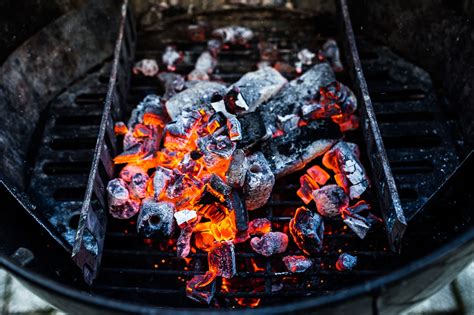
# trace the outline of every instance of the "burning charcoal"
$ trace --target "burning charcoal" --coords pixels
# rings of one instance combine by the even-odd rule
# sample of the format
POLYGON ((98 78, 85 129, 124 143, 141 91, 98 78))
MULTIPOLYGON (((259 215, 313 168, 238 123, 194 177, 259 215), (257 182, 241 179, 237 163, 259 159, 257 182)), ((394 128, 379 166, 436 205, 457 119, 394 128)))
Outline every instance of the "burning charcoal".
POLYGON ((172 120, 176 120, 183 112, 196 110, 197 109, 202 108, 208 112, 210 110, 210 101, 213 94, 217 92, 222 95, 225 93, 226 87, 222 84, 214 82, 204 82, 197 82, 195 85, 177 94, 167 101, 165 105, 169 116, 172 120))
POLYGON ((195 70, 202 71, 208 74, 213 74, 214 70, 217 65, 217 59, 208 51, 204 51, 199 57, 196 62, 195 66, 195 70))
POLYGON ((253 236, 255 235, 258 236, 266 234, 270 232, 271 232, 271 223, 268 219, 264 218, 257 218, 249 222, 248 229, 248 233, 253 236))
POLYGON ((142 167, 132 164, 127 164, 120 172, 119 177, 125 181, 125 182, 130 183, 132 180, 133 176, 137 174, 138 173, 145 174, 147 173, 145 169, 142 167))
POLYGON ((318 213, 313 213, 305 207, 301 207, 296 210, 295 216, 291 220, 289 226, 292 237, 298 247, 307 255, 318 254, 322 249, 323 240, 324 224, 322 217, 318 213))
POLYGON ((309 174, 306 174, 300 177, 300 187, 297 192, 297 194, 305 204, 309 204, 310 202, 313 198, 313 192, 317 189, 319 189, 319 185, 316 182, 309 174))
POLYGON ((248 157, 249 168, 247 172, 243 188, 243 191, 246 208, 249 210, 255 210, 265 205, 271 194, 275 182, 275 178, 266 159, 261 152, 256 152, 248 157))
POLYGON ((239 113, 243 111, 247 111, 249 110, 249 106, 247 102, 243 96, 239 87, 235 86, 231 87, 230 87, 227 93, 224 98, 225 106, 228 111, 233 114, 239 113))
POLYGON ((139 172, 134 174, 131 178, 131 180, 129 186, 130 195, 134 198, 138 199, 142 199, 146 197, 146 193, 147 183, 149 179, 149 177, 146 173, 142 172, 139 172))
POLYGON ((115 135, 120 136, 118 135, 123 136, 128 132, 128 129, 124 122, 116 122, 114 125, 114 131, 115 135))
POLYGON ((240 123, 238 119, 234 116, 235 117, 229 117, 227 120, 227 127, 231 141, 238 141, 242 140, 242 132, 240 123))
POLYGON ((341 136, 338 126, 330 120, 323 120, 311 121, 308 125, 295 129, 285 135, 267 140, 262 146, 262 152, 269 162, 270 167, 276 178, 279 178, 301 169, 308 163, 317 157, 325 153, 341 136))
POLYGON ((330 179, 330 175, 323 169, 320 166, 316 165, 307 170, 307 174, 313 178, 319 185, 325 185, 328 180, 330 179))
POLYGON ((296 70, 297 73, 301 73, 303 69, 303 65, 310 65, 313 63, 313 59, 315 56, 315 54, 305 48, 305 49, 302 50, 298 52, 297 56, 298 60, 295 64, 296 70))
POLYGON ((236 146, 234 142, 232 142, 228 136, 224 135, 215 136, 209 135, 204 137, 200 137, 197 142, 200 151, 203 155, 203 159, 205 164, 208 169, 213 169, 218 167, 221 163, 226 161, 231 158, 236 146))
POLYGON ((248 106, 248 111, 255 111, 259 105, 265 102, 278 93, 283 86, 288 82, 278 71, 271 67, 266 67, 256 71, 247 73, 243 76, 237 82, 233 84, 233 87, 238 87, 243 98, 246 102, 248 106))
POLYGON ((194 220, 192 220, 188 222, 184 223, 180 226, 181 229, 180 234, 177 241, 177 257, 182 258, 183 258, 187 257, 189 253, 191 248, 191 244, 190 243, 192 234, 195 227, 199 222, 200 221, 200 217, 199 216, 194 220))
POLYGON ((126 149, 125 151, 118 155, 113 159, 115 164, 120 164, 138 162, 136 161, 140 160, 145 157, 146 153, 144 149, 143 143, 138 142, 134 145, 126 149))
POLYGON ((154 195, 155 199, 159 199, 161 194, 165 191, 169 181, 170 181, 172 175, 172 171, 164 168, 162 167, 157 167, 155 172, 154 175, 153 181, 154 195))
POLYGON ((285 233, 277 232, 270 232, 265 234, 261 237, 255 237, 251 239, 250 244, 253 250, 259 254, 266 256, 270 256, 274 254, 282 253, 286 251, 288 243, 288 237, 285 233))
POLYGON ((303 106, 315 99, 319 91, 319 88, 326 86, 335 80, 335 76, 333 71, 329 65, 325 63, 315 65, 298 78, 286 85, 273 97, 266 103, 261 105, 259 109, 263 116, 265 124, 272 135, 277 129, 277 116, 284 117, 291 114, 300 115, 303 106))
POLYGON ((144 117, 145 113, 152 113, 163 120, 166 115, 163 108, 160 97, 154 94, 150 94, 145 97, 137 106, 132 112, 129 120, 127 124, 129 130, 133 130, 136 124, 143 123, 144 121, 144 117))
POLYGON ((216 284, 215 280, 216 276, 213 272, 208 271, 203 275, 196 275, 190 280, 186 284, 186 293, 187 297, 191 299, 200 303, 204 303, 209 304, 213 298, 216 291, 216 284))
POLYGON ((349 199, 342 188, 337 185, 326 185, 321 188, 314 191, 313 194, 313 198, 315 201, 317 209, 320 214, 325 217, 332 217, 340 215, 349 205, 349 199))
POLYGON ((234 211, 233 212, 235 217, 235 224, 238 232, 248 231, 247 230, 249 226, 248 223, 248 212, 241 198, 240 193, 236 190, 234 189, 231 194, 229 200, 230 198, 230 206, 229 208, 234 211))
POLYGON ((212 174, 209 180, 208 184, 215 194, 219 195, 220 196, 229 196, 231 192, 231 187, 226 184, 218 175, 214 174, 212 174))
POLYGON ((245 45, 253 38, 253 34, 252 30, 244 27, 236 26, 233 25, 231 26, 215 29, 212 33, 212 35, 220 39, 223 43, 228 44, 245 45))
POLYGON ((245 150, 250 148, 259 142, 267 137, 267 133, 265 125, 263 120, 260 114, 256 112, 249 112, 251 113, 246 113, 238 117, 241 125, 242 135, 242 140, 238 143, 237 147, 245 150))
POLYGON ((144 59, 134 64, 133 73, 136 75, 140 73, 144 75, 145 76, 152 77, 156 75, 159 71, 159 68, 157 63, 156 60, 152 59, 144 59))
POLYGON ((168 202, 156 202, 151 198, 143 200, 137 222, 137 230, 139 234, 148 237, 160 236, 168 239, 175 232, 175 225, 173 216, 175 211, 175 208, 173 204, 168 202))
POLYGON ((248 168, 248 163, 247 159, 243 150, 238 149, 233 152, 232 159, 226 174, 228 184, 233 187, 242 187, 244 184, 245 178, 248 168))
POLYGON ((164 101, 165 100, 169 100, 171 98, 184 88, 184 79, 181 75, 171 72, 163 72, 158 76, 160 80, 164 84, 165 88, 165 92, 163 96, 164 101))
POLYGON ((222 277, 228 279, 232 278, 236 273, 236 265, 234 245, 231 241, 224 241, 216 244, 208 254, 208 260, 209 270, 217 275, 222 277))
POLYGON ((177 51, 175 46, 166 46, 165 51, 163 54, 162 58, 162 62, 166 65, 167 65, 167 69, 170 71, 175 71, 175 63, 177 63, 181 58, 182 60, 182 53, 177 51))
POLYGON ((319 52, 318 56, 320 60, 327 60, 335 72, 342 72, 344 69, 340 59, 340 54, 338 46, 336 41, 332 39, 329 39, 324 43, 322 48, 319 52))
POLYGON ((349 144, 343 141, 341 141, 325 154, 322 161, 323 161, 324 166, 334 171, 336 175, 336 181, 349 195, 350 199, 359 198, 369 186, 369 180, 364 168, 358 158, 353 144, 349 144))
POLYGON ((185 210, 181 210, 174 213, 174 216, 176 220, 177 225, 180 226, 198 217, 196 211, 192 210, 188 210, 184 209, 185 210))
POLYGON ((352 270, 357 264, 357 257, 346 253, 342 253, 339 257, 336 263, 336 269, 340 271, 352 270))
POLYGON ((313 261, 305 256, 300 255, 298 256, 286 256, 282 259, 288 271, 292 272, 293 273, 300 273, 304 272, 313 266, 313 261))
POLYGON ((107 191, 109 210, 110 214, 115 218, 120 219, 128 219, 134 216, 139 210, 139 203, 134 200, 130 199, 129 191, 128 191, 126 182, 119 178, 117 178, 110 181, 107 186, 107 191))

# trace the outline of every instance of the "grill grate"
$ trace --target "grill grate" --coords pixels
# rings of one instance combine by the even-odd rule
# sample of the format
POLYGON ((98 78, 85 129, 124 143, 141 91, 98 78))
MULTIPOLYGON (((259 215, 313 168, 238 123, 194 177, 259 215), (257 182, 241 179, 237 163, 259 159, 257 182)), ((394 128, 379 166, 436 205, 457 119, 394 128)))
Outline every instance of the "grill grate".
MULTIPOLYGON (((415 209, 434 188, 455 163, 454 151, 439 121, 439 113, 430 106, 434 96, 431 86, 418 80, 399 84, 397 73, 391 73, 378 48, 364 45, 361 54, 378 117, 382 122, 381 128, 406 210, 415 209), (413 178, 423 175, 425 186, 413 178)), ((87 183, 87 176, 94 152, 110 69, 107 63, 67 90, 51 104, 29 191, 37 198, 39 208, 48 210, 47 216, 72 245, 87 183)), ((345 229, 341 221, 333 220, 327 223, 324 255, 316 259, 317 269, 299 276, 282 272, 281 256, 266 258, 256 254, 246 245, 237 245, 238 278, 252 284, 246 286, 247 290, 258 288, 258 292, 239 291, 217 294, 217 304, 226 307, 235 306, 234 298, 262 298, 261 305, 299 300, 303 296, 319 296, 328 295, 388 272, 392 267, 401 263, 402 259, 389 251, 385 233, 381 227, 373 231, 362 241, 345 229), (356 271, 337 272, 333 266, 340 250, 359 256, 359 262, 356 271), (250 273, 252 261, 260 268, 250 273)), ((195 274, 204 273, 207 268, 207 253, 191 253, 189 265, 176 258, 171 245, 144 240, 136 235, 134 221, 109 220, 100 275, 90 292, 150 305, 190 307, 200 306, 185 297, 185 281, 195 274)), ((316 49, 328 36, 336 37, 336 30, 327 27, 334 24, 334 18, 308 16, 297 13, 289 14, 271 10, 260 10, 261 18, 258 22, 246 19, 244 9, 216 16, 212 22, 213 27, 242 22, 277 44, 283 61, 293 63, 292 58, 300 48, 316 49)), ((174 44, 185 53, 185 62, 177 66, 177 72, 186 75, 194 66, 194 61, 205 47, 205 43, 195 43, 182 39, 190 20, 173 22, 173 27, 164 24, 165 31, 142 31, 138 35, 135 59, 154 58, 160 61, 162 52, 167 44, 174 44)), ((271 199, 267 206, 256 213, 250 213, 250 218, 267 216, 277 231, 290 220, 294 209, 302 205, 296 195, 299 174, 278 181, 271 199)), ((250 50, 234 49, 221 52, 216 73, 227 83, 234 82, 247 72, 254 70, 259 57, 255 40, 250 50)), ((156 78, 132 77, 126 108, 131 109, 148 93, 163 94, 163 87, 156 78)), ((352 141, 363 142, 362 134, 358 133, 349 136, 352 141)), ((286 254, 299 254, 298 249, 292 244, 286 254)), ((339 75, 338 80, 345 82, 349 78, 339 75)), ((212 19, 204 15, 195 18, 212 19)), ((108 178, 108 174, 102 174, 101 178, 108 178)))

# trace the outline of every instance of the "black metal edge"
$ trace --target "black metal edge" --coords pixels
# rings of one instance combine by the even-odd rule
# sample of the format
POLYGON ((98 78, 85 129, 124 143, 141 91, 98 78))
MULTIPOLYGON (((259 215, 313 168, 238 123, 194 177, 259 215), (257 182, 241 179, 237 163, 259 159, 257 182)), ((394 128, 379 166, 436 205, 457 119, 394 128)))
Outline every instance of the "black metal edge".
POLYGON ((346 37, 343 43, 347 45, 346 50, 347 61, 351 69, 351 76, 354 83, 353 87, 360 103, 361 126, 367 146, 367 152, 371 165, 374 177, 372 179, 378 182, 374 185, 377 194, 391 250, 397 253, 401 253, 402 238, 407 227, 407 223, 398 193, 394 178, 392 174, 388 159, 376 118, 361 64, 356 44, 355 36, 352 27, 348 6, 346 0, 337 0, 338 8, 338 13, 342 15, 340 19, 343 28, 343 32, 346 37))
MULTIPOLYGON (((66 252, 71 253, 72 249, 70 244, 59 234, 55 227, 37 211, 36 206, 30 200, 27 195, 16 188, 10 183, 0 174, 0 189, 4 190, 12 196, 31 218, 45 231, 53 238, 55 242, 59 244, 66 252)), ((6 210, 12 210, 11 208, 6 210)))
MULTIPOLYGON (((132 62, 124 52, 124 34, 127 24, 128 0, 123 0, 121 7, 120 26, 114 50, 114 57, 101 121, 93 158, 81 211, 80 218, 72 252, 72 258, 82 271, 86 283, 91 284, 97 276, 101 260, 107 223, 107 206, 105 190, 109 175, 113 173, 113 164, 108 149, 114 151, 116 140, 112 130, 113 128, 112 109, 115 118, 120 118, 124 110, 128 88, 129 80, 128 73, 121 68, 119 64, 132 62), (99 170, 101 167, 107 175, 103 176, 99 170)), ((129 32, 134 37, 134 24, 129 32)), ((128 23, 133 22, 129 18, 128 23)))

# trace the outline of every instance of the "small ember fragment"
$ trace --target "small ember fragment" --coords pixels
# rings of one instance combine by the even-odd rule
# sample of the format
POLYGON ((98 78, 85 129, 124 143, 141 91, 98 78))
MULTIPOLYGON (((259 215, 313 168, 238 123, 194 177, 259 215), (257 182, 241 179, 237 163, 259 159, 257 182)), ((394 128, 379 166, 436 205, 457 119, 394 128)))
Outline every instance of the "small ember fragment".
POLYGON ((173 217, 175 209, 174 204, 167 202, 156 202, 151 198, 143 199, 137 222, 137 229, 138 233, 146 237, 159 236, 167 238, 171 237, 175 229, 174 219, 173 217))
POLYGON ((318 213, 313 213, 305 207, 301 207, 296 210, 295 216, 291 220, 289 226, 291 234, 296 244, 306 255, 317 254, 321 251, 323 242, 324 223, 322 218, 318 213))
POLYGON ((245 178, 248 168, 248 162, 246 157, 244 151, 240 149, 236 149, 232 155, 232 159, 226 174, 227 180, 228 185, 235 187, 242 187, 244 184, 245 178))
POLYGON ((200 303, 204 303, 209 304, 213 298, 216 290, 216 284, 215 280, 216 276, 213 272, 208 271, 203 275, 196 275, 190 280, 186 284, 186 293, 187 297, 191 299, 200 303))
POLYGON ((339 257, 336 263, 336 269, 340 271, 351 270, 357 265, 357 257, 346 253, 342 253, 339 257))
POLYGON ((319 52, 318 57, 321 60, 327 60, 335 72, 340 72, 344 70, 343 66, 340 59, 340 54, 338 46, 336 41, 332 39, 328 39, 323 45, 322 48, 319 52))
POLYGON ((332 217, 336 216, 341 215, 342 211, 348 207, 349 203, 349 199, 342 188, 337 185, 326 185, 321 188, 314 191, 313 194, 313 198, 315 201, 317 209, 320 214, 325 217, 332 217))
POLYGON ((227 127, 231 141, 238 141, 242 140, 242 133, 241 126, 239 120, 234 116, 232 116, 227 118, 227 127))
POLYGON ((253 250, 259 254, 267 257, 278 253, 282 253, 286 251, 288 244, 288 237, 285 233, 277 232, 269 232, 260 237, 255 237, 251 239, 250 244, 253 250))
POLYGON ((258 236, 266 234, 270 232, 272 228, 271 223, 268 219, 264 218, 257 218, 249 222, 248 229, 248 233, 253 236, 258 236))
POLYGON ((261 152, 256 152, 248 157, 249 167, 246 175, 243 188, 243 192, 246 208, 249 210, 255 210, 265 205, 271 194, 275 182, 275 178, 266 159, 261 152))
POLYGON ((325 154, 322 161, 324 166, 334 171, 337 184, 343 188, 346 193, 348 193, 351 199, 359 198, 369 186, 369 180, 364 168, 357 155, 358 151, 357 145, 341 141, 325 154))
POLYGON ((126 182, 120 178, 117 178, 110 181, 107 186, 108 199, 109 211, 111 215, 115 218, 120 219, 128 219, 134 216, 139 210, 139 203, 131 198, 128 190, 126 182))
POLYGON ((216 244, 208 254, 208 259, 209 271, 214 272, 218 276, 228 279, 232 278, 236 273, 236 265, 234 245, 231 241, 225 241, 216 244))
POLYGON ((293 273, 300 273, 304 272, 308 269, 313 265, 313 261, 310 259, 304 256, 300 255, 296 256, 286 256, 282 259, 285 265, 288 270, 289 271, 293 273))
POLYGON ((165 51, 162 56, 162 61, 166 66, 167 64, 167 69, 170 71, 175 71, 176 69, 175 64, 181 59, 182 59, 183 55, 182 53, 177 51, 175 46, 166 46, 165 51))
POLYGON ((155 59, 144 59, 134 64, 133 73, 136 75, 140 73, 144 75, 145 76, 152 77, 156 75, 159 71, 159 67, 155 59))

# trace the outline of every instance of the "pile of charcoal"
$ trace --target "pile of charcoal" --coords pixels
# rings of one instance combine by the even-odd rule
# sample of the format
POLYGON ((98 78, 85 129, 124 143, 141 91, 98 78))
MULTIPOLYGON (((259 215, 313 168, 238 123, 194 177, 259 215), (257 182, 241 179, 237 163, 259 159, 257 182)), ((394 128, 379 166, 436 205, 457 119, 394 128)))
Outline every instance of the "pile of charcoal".
MULTIPOLYGON (((207 251, 209 270, 204 274, 195 276, 186 283, 188 298, 210 304, 216 290, 216 277, 231 279, 236 273, 235 244, 247 242, 256 253, 267 257, 284 253, 292 240, 303 254, 281 257, 288 273, 304 272, 312 267, 314 255, 322 255, 324 217, 340 217, 360 238, 364 238, 372 225, 380 219, 370 213, 370 205, 360 198, 369 187, 369 180, 361 163, 357 145, 342 140, 345 132, 358 128, 357 101, 350 88, 335 80, 335 71, 343 71, 336 42, 330 39, 317 54, 306 49, 298 52, 293 79, 289 82, 278 70, 282 66, 272 60, 272 48, 260 41, 261 60, 255 71, 245 74, 234 84, 227 86, 213 77, 220 50, 237 45, 246 47, 253 38, 253 31, 244 27, 230 26, 213 31, 206 49, 196 61, 195 69, 185 78, 174 72, 183 55, 172 46, 167 46, 161 62, 166 65, 166 71, 160 71, 156 60, 146 59, 138 62, 133 70, 136 75, 158 76, 166 90, 163 96, 149 95, 134 109, 128 122, 115 123, 115 133, 123 139, 123 152, 114 158, 114 163, 123 165, 118 178, 111 180, 107 187, 109 212, 116 219, 129 219, 137 215, 136 227, 139 234, 147 238, 168 239, 177 238, 177 257, 186 258, 190 252, 207 251), (249 222, 248 211, 257 211, 267 203, 277 179, 304 168, 319 156, 323 165, 310 167, 300 179, 301 187, 296 193, 306 205, 314 201, 314 209, 303 207, 296 209, 289 225, 290 235, 272 229, 272 222, 262 216, 249 222)), ((358 258, 343 253, 335 265, 338 270, 352 269, 358 258)))

